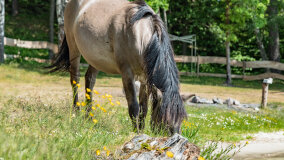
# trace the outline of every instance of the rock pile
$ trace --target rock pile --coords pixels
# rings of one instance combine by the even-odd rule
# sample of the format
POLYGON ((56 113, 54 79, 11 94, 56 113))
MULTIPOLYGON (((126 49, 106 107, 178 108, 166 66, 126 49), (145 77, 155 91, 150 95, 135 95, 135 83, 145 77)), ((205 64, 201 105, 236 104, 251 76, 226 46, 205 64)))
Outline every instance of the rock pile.
POLYGON ((126 143, 125 144, 122 149, 120 155, 121 159, 134 160, 172 160, 176 159, 183 160, 198 160, 199 154, 200 154, 200 150, 196 145, 189 143, 187 139, 178 134, 176 134, 173 136, 169 138, 153 138, 144 134, 135 137, 130 141, 126 143))
POLYGON ((241 109, 252 109, 256 111, 258 111, 260 107, 260 105, 258 104, 241 104, 240 101, 230 98, 229 98, 225 100, 218 98, 209 99, 198 97, 200 96, 194 96, 192 99, 187 102, 190 105, 195 104, 199 104, 204 105, 204 104, 216 106, 224 106, 236 108, 241 109))

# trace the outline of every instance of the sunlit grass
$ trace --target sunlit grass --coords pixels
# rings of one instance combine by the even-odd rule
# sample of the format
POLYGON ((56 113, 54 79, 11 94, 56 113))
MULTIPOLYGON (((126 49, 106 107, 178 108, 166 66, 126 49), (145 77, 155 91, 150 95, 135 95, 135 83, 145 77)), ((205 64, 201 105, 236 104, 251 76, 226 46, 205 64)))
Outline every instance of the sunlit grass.
MULTIPOLYGON (((71 89, 69 82, 69 76, 54 74, 43 74, 42 71, 21 68, 21 64, 0 65, 0 84, 1 88, 0 93, 0 156, 6 159, 93 159, 95 155, 105 156, 109 155, 113 155, 117 156, 116 151, 128 140, 132 138, 136 135, 133 131, 126 104, 115 96, 105 92, 87 89, 87 95, 82 83, 79 91, 82 95, 78 104, 80 108, 80 112, 73 112, 71 102, 72 102, 71 89), (93 92, 93 102, 91 105, 91 112, 87 114, 86 109, 87 105, 84 98, 90 99, 90 92, 93 92), (36 91, 29 91, 31 87, 36 91), (42 94, 47 92, 51 94, 42 94)), ((210 106, 201 108, 186 106, 189 117, 182 125, 182 135, 189 139, 189 141, 203 147, 205 143, 210 140, 232 142, 233 148, 239 146, 234 146, 233 143, 243 140, 252 138, 249 134, 261 131, 268 132, 280 130, 284 128, 284 116, 282 103, 272 103, 272 107, 259 113, 242 112, 238 112, 231 110, 221 110, 210 106)), ((101 75, 97 81, 96 86, 121 87, 121 78, 101 75), (101 80, 111 82, 107 85, 100 82, 101 80)), ((160 137, 167 136, 167 132, 161 132, 155 133, 151 130, 150 123, 150 112, 146 118, 146 126, 144 133, 151 136, 160 137)), ((214 148, 215 144, 212 143, 210 151, 205 150, 201 155, 207 159, 209 154, 214 148)), ((188 86, 191 84, 182 84, 182 88, 188 86)), ((251 90, 242 88, 242 90, 251 90)))

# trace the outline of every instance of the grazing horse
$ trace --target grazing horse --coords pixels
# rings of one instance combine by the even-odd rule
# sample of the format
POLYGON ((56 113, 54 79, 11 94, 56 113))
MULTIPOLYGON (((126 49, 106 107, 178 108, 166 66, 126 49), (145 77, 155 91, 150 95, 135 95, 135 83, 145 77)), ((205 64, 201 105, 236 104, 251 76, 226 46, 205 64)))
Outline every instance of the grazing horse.
POLYGON ((72 83, 74 81, 79 82, 79 69, 81 54, 89 65, 88 69, 85 75, 85 87, 91 89, 94 87, 98 72, 101 71, 112 74, 121 74, 122 80, 128 105, 129 115, 136 130, 143 129, 145 124, 144 120, 147 114, 148 106, 148 99, 151 94, 153 100, 151 124, 152 128, 157 129, 165 128, 171 133, 180 132, 180 126, 184 118, 187 117, 179 91, 179 81, 178 70, 174 58, 174 54, 166 28, 161 19, 144 1, 140 1, 130 2, 126 0, 71 0, 66 7, 64 16, 65 20, 64 24, 65 36, 58 55, 55 61, 51 66, 51 72, 62 70, 69 71, 70 73, 74 96, 74 108, 78 98, 77 91, 78 89, 76 85, 72 83), (139 79, 141 83, 139 94, 139 104, 135 92, 134 79, 139 79), (162 96, 161 100, 158 100, 157 91, 161 92, 162 96))

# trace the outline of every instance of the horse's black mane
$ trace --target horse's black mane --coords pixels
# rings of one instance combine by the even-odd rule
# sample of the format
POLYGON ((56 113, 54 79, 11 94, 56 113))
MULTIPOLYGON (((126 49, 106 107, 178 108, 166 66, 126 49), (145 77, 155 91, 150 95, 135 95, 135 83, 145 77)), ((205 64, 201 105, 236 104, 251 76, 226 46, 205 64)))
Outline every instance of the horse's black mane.
MULTIPOLYGON (((148 83, 150 87, 155 86, 162 92, 163 96, 161 107, 157 107, 157 109, 153 111, 152 116, 153 122, 154 120, 154 125, 162 121, 162 123, 172 126, 179 126, 181 122, 187 115, 183 105, 183 102, 179 93, 179 81, 178 70, 174 58, 174 54, 166 28, 163 22, 159 16, 154 13, 152 9, 143 1, 132 2, 138 5, 135 8, 139 10, 130 18, 130 24, 133 25, 138 21, 143 18, 150 16, 152 17, 154 32, 150 41, 147 48, 144 53, 144 60, 145 68, 147 75, 148 79, 148 83)), ((175 130, 178 128, 173 128, 171 129, 175 130)))

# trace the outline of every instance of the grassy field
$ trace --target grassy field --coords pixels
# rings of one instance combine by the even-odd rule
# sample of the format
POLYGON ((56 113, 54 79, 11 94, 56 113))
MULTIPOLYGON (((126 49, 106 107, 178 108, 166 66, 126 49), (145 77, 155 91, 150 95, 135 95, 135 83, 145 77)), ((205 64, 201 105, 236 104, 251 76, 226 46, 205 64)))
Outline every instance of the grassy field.
MULTIPOLYGON (((100 107, 94 105, 93 116, 94 121, 84 116, 84 107, 81 107, 81 112, 75 113, 70 109, 72 98, 68 74, 45 74, 43 69, 40 68, 45 65, 32 62, 19 63, 12 62, 0 66, 0 144, 0 157, 7 159, 93 159, 97 149, 102 151, 104 146, 109 150, 111 154, 115 154, 117 149, 126 141, 131 139, 136 134, 132 132, 131 123, 127 111, 127 106, 122 93, 121 86, 122 86, 120 77, 103 74, 99 74, 95 89, 101 94, 94 97, 96 104, 100 104, 100 107), (107 99, 101 97, 106 94, 112 94, 113 107, 107 99), (116 104, 117 100, 122 104, 116 104)), ((202 147, 206 141, 213 140, 218 140, 232 142, 253 138, 249 134, 261 131, 268 132, 280 130, 284 130, 284 113, 283 109, 284 99, 284 85, 283 81, 277 81, 270 87, 271 91, 269 96, 270 104, 268 109, 259 113, 236 112, 234 110, 214 108, 209 106, 200 108, 189 106, 185 106, 190 117, 183 123, 182 130, 182 135, 202 147)), ((181 77, 181 88, 182 92, 194 93, 198 95, 209 97, 230 97, 238 99, 242 102, 251 103, 258 103, 261 90, 260 82, 253 82, 233 81, 236 87, 228 88, 223 86, 224 79, 210 78, 197 78, 181 77)), ((147 118, 147 127, 144 132, 152 136, 166 136, 163 134, 153 134, 150 129, 149 124, 149 115, 147 118)), ((84 83, 81 83, 80 100, 82 103, 84 94, 83 89, 84 83)), ((82 74, 86 69, 82 67, 82 74)), ((206 153, 202 153, 204 157, 206 153)), ((82 76, 81 80, 84 81, 82 76)))

